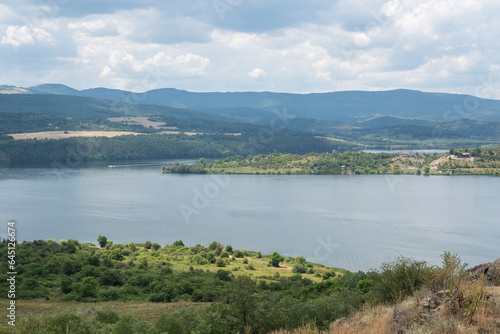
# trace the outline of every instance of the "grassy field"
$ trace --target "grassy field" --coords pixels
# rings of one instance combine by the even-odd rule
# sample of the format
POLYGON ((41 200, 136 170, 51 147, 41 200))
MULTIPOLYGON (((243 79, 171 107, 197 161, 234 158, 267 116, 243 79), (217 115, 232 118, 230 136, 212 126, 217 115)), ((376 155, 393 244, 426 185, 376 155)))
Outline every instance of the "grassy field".
MULTIPOLYGON (((95 302, 90 303, 73 301, 60 301, 40 299, 33 300, 16 300, 16 315, 22 318, 28 315, 45 316, 70 310, 75 312, 85 318, 93 319, 96 315, 98 311, 112 310, 120 314, 130 314, 136 318, 153 323, 162 313, 174 313, 182 309, 190 307, 206 307, 206 303, 181 302, 173 303, 160 303, 127 301, 117 301, 95 302)), ((10 300, 4 299, 0 299, 0 308, 7 309, 10 300)))

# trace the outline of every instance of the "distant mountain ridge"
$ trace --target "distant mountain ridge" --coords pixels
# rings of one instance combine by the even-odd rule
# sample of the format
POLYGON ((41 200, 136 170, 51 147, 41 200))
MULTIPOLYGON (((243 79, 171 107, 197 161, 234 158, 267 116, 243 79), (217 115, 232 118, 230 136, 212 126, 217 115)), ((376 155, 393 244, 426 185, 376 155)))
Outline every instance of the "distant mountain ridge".
POLYGON ((500 101, 479 98, 468 95, 440 93, 433 93, 402 89, 386 91, 343 91, 327 93, 294 94, 290 93, 256 92, 212 92, 200 93, 168 88, 152 90, 142 93, 135 93, 116 89, 98 88, 79 90, 60 84, 44 84, 36 86, 24 88, 9 86, 0 86, 0 93, 75 95, 124 102, 132 104, 149 104, 203 111, 215 114, 227 114, 228 109, 245 109, 245 115, 254 110, 278 113, 280 117, 294 117, 345 122, 351 123, 364 121, 383 116, 409 118, 425 120, 454 121, 461 118, 487 122, 500 121, 500 101), (473 110, 469 110, 459 113, 453 111, 456 107, 464 109, 465 105, 474 105, 473 110))

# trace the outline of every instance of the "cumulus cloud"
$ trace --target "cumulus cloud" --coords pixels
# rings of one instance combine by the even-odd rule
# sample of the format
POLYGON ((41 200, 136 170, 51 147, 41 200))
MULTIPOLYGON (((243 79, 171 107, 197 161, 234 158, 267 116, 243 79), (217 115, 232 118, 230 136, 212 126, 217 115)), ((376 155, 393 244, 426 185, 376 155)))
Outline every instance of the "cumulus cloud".
POLYGON ((268 74, 265 71, 259 68, 256 68, 254 69, 248 73, 248 76, 252 78, 257 78, 266 76, 268 74))
POLYGON ((201 91, 266 90, 300 92, 365 89, 411 88, 425 90, 460 92, 474 94, 484 77, 500 75, 500 47, 497 42, 500 26, 500 4, 493 0, 420 0, 347 0, 306 2, 299 0, 256 1, 240 0, 175 0, 164 2, 149 0, 72 1, 55 0, 42 5, 38 0, 20 0, 12 4, 0 4, 0 77, 1 83, 29 86, 35 76, 37 80, 54 79, 75 87, 106 86, 125 89, 170 87, 201 91), (145 88, 144 78, 153 78, 145 88))
POLYGON ((29 45, 39 41, 51 41, 51 35, 46 31, 40 28, 34 28, 32 29, 26 26, 8 26, 4 36, 2 38, 1 44, 9 44, 16 47, 23 45, 29 45))

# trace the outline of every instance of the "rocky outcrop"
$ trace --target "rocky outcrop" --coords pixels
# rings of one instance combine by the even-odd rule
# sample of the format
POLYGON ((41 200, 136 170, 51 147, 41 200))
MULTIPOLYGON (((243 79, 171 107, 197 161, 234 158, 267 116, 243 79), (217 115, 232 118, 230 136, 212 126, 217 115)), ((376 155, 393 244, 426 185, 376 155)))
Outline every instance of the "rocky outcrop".
POLYGON ((486 281, 488 285, 500 285, 500 258, 496 260, 496 261, 476 266, 471 269, 471 276, 468 276, 472 279, 477 279, 483 275, 486 277, 486 281))

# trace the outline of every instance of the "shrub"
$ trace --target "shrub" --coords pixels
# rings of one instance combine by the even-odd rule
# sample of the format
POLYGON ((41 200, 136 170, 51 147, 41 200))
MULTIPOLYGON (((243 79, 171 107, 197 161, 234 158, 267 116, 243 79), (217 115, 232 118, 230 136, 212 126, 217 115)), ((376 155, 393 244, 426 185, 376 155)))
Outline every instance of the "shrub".
POLYGON ((234 251, 234 256, 237 258, 243 258, 244 256, 243 252, 241 250, 238 250, 234 251))
POLYGON ((150 324, 144 321, 140 321, 136 319, 130 315, 123 315, 120 319, 116 324, 112 333, 113 334, 125 334, 123 333, 132 334, 145 334, 154 332, 150 324))
POLYGON ((232 246, 231 245, 227 245, 225 249, 228 253, 232 254, 233 250, 232 246))
POLYGON ((255 268, 253 264, 252 263, 248 264, 246 267, 245 265, 245 269, 250 270, 255 270, 255 268))
POLYGON ((306 273, 306 267, 302 264, 297 264, 293 266, 292 272, 295 273, 306 273))
POLYGON ((184 245, 182 240, 178 240, 174 242, 173 245, 175 247, 185 247, 185 245, 184 245))
POLYGON ((151 249, 152 245, 151 241, 146 241, 144 245, 145 248, 147 249, 151 249))
POLYGON ((104 248, 107 244, 107 238, 104 236, 99 235, 97 239, 98 243, 101 248, 104 248))
POLYGON ((336 276, 336 273, 332 270, 327 270, 322 274, 322 278, 325 280, 330 279, 328 278, 332 278, 336 276))
POLYGON ((375 286, 381 300, 384 301, 394 302, 412 294, 413 290, 417 290, 430 280, 432 272, 425 261, 418 261, 400 256, 394 261, 390 262, 386 262, 382 264, 379 278, 377 282, 375 282, 375 286))
POLYGON ((96 317, 96 321, 107 324, 114 324, 118 322, 119 318, 118 314, 114 311, 109 309, 101 311, 97 311, 96 317))
POLYGON ((272 254, 271 261, 271 265, 274 267, 278 267, 280 266, 278 265, 286 259, 277 252, 275 252, 272 254))
POLYGON ((84 277, 82 281, 80 292, 80 296, 83 298, 92 297, 96 297, 99 284, 97 280, 93 277, 84 277))
POLYGON ((364 293, 366 293, 372 290, 374 286, 374 281, 371 279, 363 279, 357 283, 357 288, 364 293))
POLYGON ((79 317, 76 313, 72 312, 64 312, 58 314, 51 318, 46 319, 44 326, 45 331, 42 333, 64 333, 87 334, 91 334, 92 330, 91 325, 86 321, 79 317))
POLYGON ((223 259, 219 258, 218 260, 217 258, 216 265, 218 267, 225 267, 226 265, 225 261, 223 259))
POLYGON ((168 314, 162 313, 155 323, 155 327, 158 333, 175 334, 181 334, 185 333, 183 325, 179 319, 175 314, 168 314))
POLYGON ((113 250, 112 250, 109 256, 110 259, 120 261, 124 260, 124 257, 122 252, 121 249, 115 249, 113 250))
POLYGON ((230 272, 225 270, 219 269, 216 273, 216 277, 221 280, 224 281, 230 281, 232 280, 230 272))
POLYGON ((209 263, 216 263, 216 257, 214 252, 212 251, 206 254, 208 255, 206 257, 209 263))

